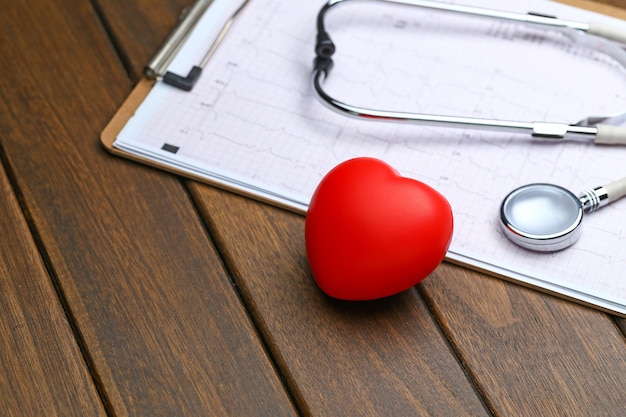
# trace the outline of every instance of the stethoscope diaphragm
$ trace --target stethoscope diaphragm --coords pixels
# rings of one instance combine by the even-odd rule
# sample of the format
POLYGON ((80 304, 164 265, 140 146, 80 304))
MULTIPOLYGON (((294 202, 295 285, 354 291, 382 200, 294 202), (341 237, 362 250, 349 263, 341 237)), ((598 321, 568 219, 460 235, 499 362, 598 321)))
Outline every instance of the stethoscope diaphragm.
POLYGON ((578 196, 558 185, 542 183, 529 184, 518 188, 509 193, 504 199, 500 208, 500 224, 505 236, 513 242, 524 248, 542 252, 550 252, 564 249, 574 244, 579 238, 582 232, 582 220, 585 213, 592 212, 614 201, 626 196, 626 177, 608 184, 584 191, 578 196))
POLYGON ((542 183, 525 185, 514 190, 506 196, 501 205, 500 212, 500 222, 505 235, 513 242, 527 249, 544 252, 561 250, 575 243, 580 236, 582 230, 583 206, 580 199, 567 189, 556 185, 542 183))

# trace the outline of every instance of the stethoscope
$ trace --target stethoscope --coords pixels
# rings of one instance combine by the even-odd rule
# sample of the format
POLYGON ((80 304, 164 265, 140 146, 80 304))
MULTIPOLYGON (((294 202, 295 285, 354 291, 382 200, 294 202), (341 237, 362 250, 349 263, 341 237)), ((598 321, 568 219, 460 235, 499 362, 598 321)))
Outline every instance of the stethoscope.
MULTIPOLYGON (((575 243, 581 235, 583 214, 592 212, 626 195, 626 178, 604 186, 584 191, 579 197, 561 186, 550 184, 529 184, 516 189, 506 196, 500 207, 500 224, 505 236, 518 245, 527 249, 544 252, 561 250, 575 243)), ((330 0, 321 9, 317 18, 316 56, 312 76, 313 89, 321 102, 331 109, 345 115, 372 120, 420 124, 432 126, 490 130, 517 133, 529 133, 534 137, 552 139, 592 139, 597 144, 626 144, 626 128, 615 127, 626 120, 626 113, 607 117, 590 117, 573 124, 546 122, 505 121, 499 120, 389 111, 361 107, 339 101, 325 92, 322 87, 322 82, 329 74, 333 65, 332 56, 335 52, 335 46, 325 29, 324 20, 327 12, 335 6, 350 0, 330 0)), ((574 22, 537 14, 520 14, 430 1, 412 0, 375 0, 389 3, 415 6, 436 10, 545 26, 565 33, 578 43, 601 50, 609 55, 626 68, 626 54, 622 48, 609 40, 626 43, 626 33, 602 24, 574 22)))
MULTIPOLYGON (((534 137, 550 139, 593 139, 595 144, 626 144, 626 128, 616 126, 626 121, 626 113, 604 117, 589 117, 573 124, 546 122, 526 122, 401 112, 366 108, 342 102, 327 94, 322 87, 322 82, 329 74, 333 65, 332 56, 335 52, 336 48, 325 28, 324 20, 327 13, 334 6, 355 0, 330 0, 321 9, 317 18, 317 35, 315 49, 316 56, 312 76, 313 89, 321 102, 331 109, 345 115, 369 120, 410 123, 442 127, 453 127, 467 129, 477 129, 518 133, 529 133, 534 137)), ((544 26, 565 33, 578 43, 592 48, 601 50, 626 68, 626 52, 612 40, 626 44, 626 33, 603 24, 589 23, 562 20, 555 17, 536 14, 520 14, 425 0, 372 0, 380 2, 421 7, 436 10, 544 26)))

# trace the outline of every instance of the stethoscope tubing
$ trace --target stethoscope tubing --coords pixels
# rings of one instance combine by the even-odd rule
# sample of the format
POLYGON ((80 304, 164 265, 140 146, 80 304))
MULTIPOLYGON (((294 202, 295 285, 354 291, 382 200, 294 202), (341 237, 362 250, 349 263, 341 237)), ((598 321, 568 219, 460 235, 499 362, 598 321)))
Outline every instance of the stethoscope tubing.
POLYGON ((332 110, 354 118, 400 123, 409 123, 435 127, 453 127, 465 129, 529 134, 536 137, 555 139, 593 139, 598 136, 599 128, 595 126, 579 126, 560 123, 511 121, 504 120, 439 115, 420 113, 400 112, 367 108, 345 103, 329 95, 321 86, 326 73, 322 70, 316 70, 313 74, 313 85, 315 94, 325 106, 332 110))
MULTIPOLYGON (((501 19, 523 23, 548 26, 552 29, 588 33, 591 28, 591 24, 558 19, 554 17, 535 14, 520 14, 453 4, 419 0, 330 0, 321 9, 317 18, 317 30, 316 57, 311 78, 314 92, 318 99, 329 109, 354 118, 401 123, 410 123, 438 127, 453 127, 467 129, 529 134, 534 137, 549 139, 575 139, 592 140, 598 144, 626 144, 626 128, 618 127, 609 124, 625 121, 626 114, 609 117, 600 117, 588 118, 574 124, 547 122, 530 122, 464 117, 373 109, 346 103, 331 96, 323 89, 323 83, 333 67, 332 56, 335 52, 335 47, 324 27, 324 20, 327 12, 336 5, 348 2, 357 2, 375 1, 394 4, 416 6, 436 10, 466 14, 483 17, 501 19)), ((601 26, 600 34, 626 42, 626 33, 601 26)), ((626 54, 621 48, 607 47, 615 54, 619 54, 618 62, 626 68, 626 54)))
MULTIPOLYGON (((321 15, 322 20, 326 11, 335 6, 343 3, 359 1, 360 2, 381 2, 402 5, 415 6, 427 9, 464 14, 479 17, 492 18, 530 24, 534 24, 556 28, 569 28, 588 32, 592 26, 588 23, 559 19, 553 16, 542 15, 537 13, 527 14, 522 14, 484 8, 432 1, 424 0, 329 0, 323 8, 321 15)), ((318 28, 321 26, 318 18, 318 28)))

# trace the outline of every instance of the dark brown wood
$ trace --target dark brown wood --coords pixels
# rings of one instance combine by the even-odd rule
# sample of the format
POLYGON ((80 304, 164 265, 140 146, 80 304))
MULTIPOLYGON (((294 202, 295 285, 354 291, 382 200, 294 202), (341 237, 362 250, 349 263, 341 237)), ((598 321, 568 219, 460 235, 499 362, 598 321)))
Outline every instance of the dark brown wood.
POLYGON ((101 14, 103 21, 110 33, 113 41, 116 45, 121 58, 127 66, 130 75, 134 82, 138 80, 145 66, 156 52, 159 47, 165 40, 173 28, 184 14, 184 10, 193 4, 195 0, 135 0, 131 1, 109 0, 92 0, 101 14))
POLYGON ((559 298, 444 263, 420 288, 441 326, 496 415, 614 416, 622 414, 626 401, 626 341, 610 316, 559 298))
POLYGON ((231 271, 258 324, 265 334, 272 351, 304 410, 315 416, 365 415, 370 416, 484 416, 488 413, 425 305, 416 292, 412 290, 396 297, 374 302, 356 303, 333 301, 320 292, 309 273, 304 246, 302 216, 253 202, 244 198, 197 184, 189 184, 196 198, 231 271))
MULTIPOLYGON (((99 133, 129 92, 130 82, 90 2, 80 1, 17 2, 5 0, 0 15, 0 36, 3 51, 0 60, 0 125, 5 161, 14 175, 25 205, 68 309, 91 364, 93 378, 100 387, 108 412, 117 416, 229 415, 294 415, 294 408, 217 254, 183 186, 175 177, 107 155, 99 144, 99 133)), ((0 404, 21 398, 25 375, 13 396, 0 398, 0 404)), ((40 362, 43 368, 50 360, 68 361, 52 349, 48 360, 40 362)), ((16 353, 9 350, 2 350, 1 357, 16 353)), ((45 337, 32 343, 45 343, 45 337)))
MULTIPOLYGON (((4 166, 16 181, 9 186, 0 169, 1 212, 0 267, 0 415, 101 415, 239 415, 526 416, 622 416, 626 399, 625 321, 563 300, 445 263, 418 288, 378 302, 350 303, 334 301, 321 294, 310 275, 304 249, 303 217, 108 155, 98 143, 99 133, 130 91, 145 65, 191 0, 92 0, 54 0, 39 3, 3 0, 0 16, 0 149, 4 166)), ((626 0, 604 2, 626 7, 626 0)))
POLYGON ((59 300, 41 259, 19 206, 3 170, 0 168, 0 228, 2 235, 0 242, 0 414, 4 416, 36 415, 43 416, 105 416, 104 409, 59 300))
MULTIPOLYGON (((281 210, 252 203, 240 197, 193 183, 192 189, 230 268, 280 364, 293 386, 298 387, 298 398, 313 415, 336 415, 346 408, 358 408, 366 415, 476 415, 477 406, 446 346, 433 328, 433 322, 419 297, 412 292, 377 303, 356 304, 335 302, 321 295, 308 271, 302 237, 303 218, 281 210), (420 408, 435 401, 433 397, 441 398, 444 405, 436 410, 420 408), (398 407, 383 410, 376 407, 378 402, 398 407), (454 386, 457 392, 436 389, 454 386), (344 387, 338 395, 336 385, 344 387)), ((419 287, 443 331, 491 411, 496 415, 529 415, 608 416, 619 415, 626 403, 626 342, 610 316, 582 306, 448 264, 444 264, 419 287)))

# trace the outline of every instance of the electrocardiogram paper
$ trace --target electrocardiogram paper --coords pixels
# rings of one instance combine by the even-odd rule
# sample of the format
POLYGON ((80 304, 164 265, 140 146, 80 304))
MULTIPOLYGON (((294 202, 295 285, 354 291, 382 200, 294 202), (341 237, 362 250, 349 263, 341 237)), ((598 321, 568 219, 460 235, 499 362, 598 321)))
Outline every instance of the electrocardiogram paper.
MULTIPOLYGON (((418 179, 441 191, 452 204, 456 226, 448 258, 624 314, 626 310, 626 199, 585 217, 581 239, 573 247, 553 254, 535 253, 514 246, 500 232, 498 220, 500 200, 515 187, 534 182, 554 182, 576 193, 626 176, 626 147, 603 147, 584 142, 552 142, 523 135, 362 121, 335 114, 319 103, 310 88, 316 16, 324 1, 251 0, 205 69, 193 92, 182 92, 158 82, 115 141, 115 146, 211 179, 223 185, 305 211, 313 191, 326 172, 343 161, 358 156, 378 157, 396 168, 402 175, 418 179)), ((573 45, 566 36, 534 27, 374 2, 355 2, 332 9, 325 22, 337 48, 333 68, 324 88, 341 101, 375 108, 423 113, 527 121, 575 122, 588 116, 616 114, 626 111, 626 71, 605 54, 573 45)), ((582 21, 606 19, 615 25, 625 23, 553 2, 533 0, 505 3, 492 0, 467 0, 463 4, 522 12, 534 11, 582 21)), ((183 68, 199 61, 205 50, 182 52, 173 65, 183 68)), ((211 42, 196 31, 194 35, 207 45, 211 42)))

